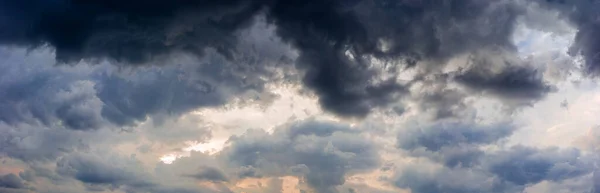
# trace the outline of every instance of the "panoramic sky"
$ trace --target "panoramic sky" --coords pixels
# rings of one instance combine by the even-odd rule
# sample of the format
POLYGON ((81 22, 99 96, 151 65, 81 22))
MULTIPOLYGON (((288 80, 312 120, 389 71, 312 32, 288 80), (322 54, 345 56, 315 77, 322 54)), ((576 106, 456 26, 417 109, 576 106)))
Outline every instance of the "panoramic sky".
POLYGON ((600 0, 0 0, 0 193, 406 193, 600 193, 600 84, 600 0))

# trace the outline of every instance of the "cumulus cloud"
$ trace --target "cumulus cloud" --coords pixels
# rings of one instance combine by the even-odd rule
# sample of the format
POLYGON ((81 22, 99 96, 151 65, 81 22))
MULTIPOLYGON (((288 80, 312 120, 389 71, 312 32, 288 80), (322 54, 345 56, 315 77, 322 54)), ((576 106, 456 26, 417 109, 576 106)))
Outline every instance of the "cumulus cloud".
POLYGON ((27 187, 24 183, 24 181, 18 176, 14 174, 8 174, 0 176, 0 187, 4 188, 13 189, 26 189, 27 187))
POLYGON ((489 157, 489 166, 490 171, 495 174, 501 179, 519 185, 534 184, 544 180, 555 181, 559 181, 589 174, 593 171, 593 161, 590 157, 583 155, 576 149, 563 149, 553 148, 539 149, 521 146, 517 146, 505 151, 499 152, 489 157))
MULTIPOLYGON (((482 153, 480 163, 464 167, 451 168, 444 166, 422 164, 424 165, 410 165, 406 168, 399 171, 393 181, 398 187, 411 189, 415 193, 430 193, 443 191, 450 192, 521 192, 527 187, 544 181, 561 182, 565 180, 575 179, 591 175, 593 171, 592 158, 581 154, 576 150, 572 149, 559 149, 555 148, 541 149, 517 146, 504 151, 493 153, 482 153)), ((578 188, 575 192, 591 191, 589 186, 584 186, 578 188)), ((583 180, 591 180, 587 178, 583 180)))
POLYGON ((374 145, 361 136, 361 132, 340 124, 310 120, 305 122, 296 123, 276 130, 272 135, 259 130, 252 130, 243 135, 232 137, 229 141, 230 147, 224 149, 221 156, 233 167, 254 168, 265 176, 281 176, 292 175, 301 177, 318 193, 337 192, 336 186, 344 184, 346 175, 357 172, 375 169, 379 164, 379 157, 374 145))
MULTIPOLYGON (((398 147, 409 151, 409 155, 428 158, 433 164, 411 165, 399 170, 393 181, 398 187, 411 189, 413 192, 424 193, 445 191, 450 192, 521 192, 527 187, 544 181, 557 182, 579 178, 591 175, 593 171, 596 158, 589 154, 573 148, 540 148, 521 146, 504 147, 500 146, 500 150, 485 149, 481 147, 494 144, 512 135, 517 128, 510 123, 502 123, 489 125, 472 123, 447 123, 442 122, 428 127, 411 129, 401 133, 398 138, 398 147)), ((576 191, 589 191, 588 186, 580 187, 576 191)))
POLYGON ((449 167, 462 166, 471 166, 479 162, 479 159, 485 154, 479 147, 483 145, 493 144, 500 140, 507 138, 516 130, 517 127, 508 122, 504 122, 491 124, 479 124, 475 122, 446 121, 420 127, 410 128, 398 135, 397 146, 402 149, 409 151, 411 155, 428 157, 432 159, 443 163, 449 167))

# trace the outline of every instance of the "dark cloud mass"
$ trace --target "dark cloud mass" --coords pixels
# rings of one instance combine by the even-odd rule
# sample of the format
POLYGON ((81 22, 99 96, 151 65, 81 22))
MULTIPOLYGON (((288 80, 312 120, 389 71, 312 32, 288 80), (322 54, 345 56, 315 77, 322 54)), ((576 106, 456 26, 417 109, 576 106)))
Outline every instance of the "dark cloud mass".
POLYGON ((507 66, 498 73, 494 73, 481 67, 477 67, 476 69, 471 69, 455 77, 455 80, 459 83, 476 92, 490 95, 500 99, 511 106, 530 105, 539 100, 544 98, 549 93, 556 90, 556 88, 546 83, 538 72, 534 69, 530 67, 518 66, 507 66))
MULTIPOLYGON (((582 58, 582 69, 589 77, 600 76, 600 0, 0 0, 0 192, 78 193, 82 192, 177 193, 279 192, 290 188, 312 193, 365 192, 396 192, 404 188, 414 193, 507 193, 526 192, 538 188, 569 192, 600 193, 600 174, 596 134, 580 149, 520 145, 526 140, 548 140, 517 132, 518 124, 495 107, 489 108, 485 97, 495 99, 510 110, 532 105, 558 90, 547 78, 564 79, 576 68, 567 66, 580 61, 559 53, 560 48, 535 56, 537 48, 553 44, 540 44, 529 39, 513 43, 525 28, 563 35, 573 27, 576 33, 568 54, 582 58), (313 94, 323 110, 333 114, 335 121, 320 109, 311 107, 313 94), (296 101, 296 84, 302 84, 301 92, 310 96, 296 101), (299 115, 295 111, 308 102, 308 107, 299 115), (562 64, 553 68, 541 59, 562 64), (264 110, 264 116, 254 113, 257 109, 264 110), (276 94, 286 101, 279 105, 276 94), (307 117, 322 116, 330 121, 307 117)), ((544 127, 562 120, 548 121, 533 116, 543 108, 524 113, 509 111, 532 127, 544 127)), ((566 97, 573 101, 567 118, 575 116, 582 102, 569 93, 566 97)), ((584 124, 574 121, 568 127, 589 124, 593 119, 584 118, 584 124)), ((547 116, 563 116, 558 114, 549 112, 547 116)))
MULTIPOLYGON (((398 70, 395 66, 411 67, 417 65, 427 72, 444 65, 451 57, 484 49, 500 48, 514 51, 511 39, 516 21, 526 10, 513 0, 492 1, 458 0, 441 2, 432 0, 416 1, 405 0, 395 1, 383 0, 379 1, 295 0, 290 1, 268 0, 255 1, 241 0, 216 1, 212 0, 143 1, 135 0, 119 1, 37 0, 19 1, 1 0, 0 5, 0 28, 5 29, 0 34, 0 44, 33 47, 48 45, 55 49, 56 59, 60 62, 72 63, 82 60, 99 60, 108 59, 120 64, 162 63, 166 57, 183 52, 203 56, 209 47, 232 61, 238 62, 244 58, 240 56, 240 31, 249 27, 255 22, 257 15, 265 15, 268 23, 275 25, 278 36, 298 50, 297 67, 306 72, 302 82, 318 94, 321 104, 325 109, 343 116, 364 116, 373 108, 383 106, 395 101, 407 91, 405 85, 396 81, 394 76, 379 78, 380 71, 373 67, 385 63, 392 67, 384 69, 395 74, 398 70)), ((581 12, 575 11, 566 12, 581 29, 574 50, 582 52, 589 64, 594 64, 594 44, 595 22, 585 17, 596 13, 588 5, 597 6, 582 0, 572 4, 584 8, 581 12)), ((487 84, 476 85, 475 89, 505 91, 501 84, 488 79, 487 84)), ((531 85, 535 87, 526 97, 534 97, 547 94, 546 89, 531 85)), ((102 113, 116 118, 122 110, 114 109, 102 113)), ((505 71, 516 74, 503 76, 531 76, 521 71, 505 71)), ((75 127, 90 124, 69 121, 75 127)), ((548 5, 566 10, 566 5, 558 6, 548 5)), ((66 109, 64 114, 77 111, 66 109)), ((503 96, 513 97, 510 91, 503 96)), ((254 68, 265 68, 258 63, 254 68)))

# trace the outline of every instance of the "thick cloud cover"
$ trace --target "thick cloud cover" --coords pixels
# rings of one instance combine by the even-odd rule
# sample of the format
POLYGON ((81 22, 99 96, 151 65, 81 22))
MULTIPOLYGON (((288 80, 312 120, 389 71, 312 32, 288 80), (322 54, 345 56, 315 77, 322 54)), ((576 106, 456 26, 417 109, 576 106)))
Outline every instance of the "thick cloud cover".
MULTIPOLYGON (((4 29, 0 35, 0 44, 33 47, 48 45, 55 49, 57 61, 71 63, 86 60, 100 60, 107 59, 123 65, 152 63, 157 64, 164 63, 169 56, 183 52, 204 56, 209 47, 235 63, 246 60, 238 46, 240 42, 239 33, 254 24, 258 15, 265 15, 268 22, 276 27, 276 34, 298 51, 297 67, 305 72, 303 82, 319 96, 321 105, 328 110, 343 116, 364 116, 375 107, 384 106, 395 101, 406 92, 406 84, 396 80, 398 71, 407 67, 418 66, 423 73, 431 73, 444 66, 453 57, 478 51, 492 49, 508 50, 508 55, 514 55, 515 48, 511 39, 518 18, 526 15, 528 3, 512 0, 490 1, 458 0, 441 3, 433 0, 419 1, 335 1, 296 0, 292 1, 269 0, 265 1, 231 0, 225 1, 190 1, 186 0, 172 1, 157 0, 147 1, 132 0, 124 1, 72 1, 68 0, 50 1, 35 0, 29 1, 16 1, 2 0, 0 6, 0 27, 4 29), (383 72, 391 76, 380 76, 383 72)), ((584 55, 590 71, 594 71, 596 49, 594 35, 597 29, 594 18, 596 4, 591 1, 580 0, 567 3, 543 2, 546 7, 562 11, 580 30, 573 51, 584 55), (579 9, 568 9, 573 6, 579 9)), ((511 70, 502 72, 497 79, 491 79, 477 85, 467 84, 470 88, 496 93, 508 98, 514 97, 518 99, 537 100, 548 92, 547 86, 535 79, 526 79, 521 76, 532 76, 531 69, 511 70), (528 84, 518 86, 501 82, 507 77, 516 77, 516 82, 528 84), (533 88, 525 94, 518 92, 526 88, 533 88)), ((479 76, 468 73, 459 80, 473 81, 479 76)), ((255 69, 264 69, 264 65, 256 62, 255 69)), ((226 67, 234 71, 239 70, 237 65, 226 67)), ((119 112, 104 112, 116 117, 119 112)))
MULTIPOLYGON (((590 135, 584 148, 532 146, 544 138, 522 138, 527 131, 544 136, 557 128, 535 128, 528 131, 516 130, 521 126, 503 114, 507 108, 512 116, 523 116, 515 110, 551 97, 575 68, 570 66, 581 62, 584 75, 597 76, 600 72, 600 0, 444 0, 120 0, 0 0, 0 177, 0 192, 43 192, 78 193, 82 192, 173 193, 287 192, 291 190, 320 193, 355 192, 398 192, 409 189, 414 193, 449 193, 526 192, 546 185, 555 191, 597 193, 600 189, 597 135, 590 135), (582 57, 582 61, 555 52, 539 53, 534 46, 525 54, 521 49, 529 40, 514 42, 520 27, 553 35, 564 35, 575 29, 569 54, 582 57), (246 119, 258 119, 255 112, 246 111, 245 107, 270 108, 279 94, 302 97, 317 109, 300 107, 308 103, 293 99, 273 106, 274 117, 264 116, 261 124, 246 124, 246 119), (542 59, 563 64, 555 66, 569 70, 563 72, 551 72, 556 82, 547 81, 548 65, 542 59), (488 98, 501 103, 501 108, 483 109, 488 98), (306 114, 285 116, 299 108, 306 114), (338 119, 341 117, 358 117, 363 119, 338 119), (267 125, 263 128, 254 128, 250 125, 267 125), (313 116, 335 119, 324 121, 313 116)), ((569 94, 563 100, 576 101, 569 94)))

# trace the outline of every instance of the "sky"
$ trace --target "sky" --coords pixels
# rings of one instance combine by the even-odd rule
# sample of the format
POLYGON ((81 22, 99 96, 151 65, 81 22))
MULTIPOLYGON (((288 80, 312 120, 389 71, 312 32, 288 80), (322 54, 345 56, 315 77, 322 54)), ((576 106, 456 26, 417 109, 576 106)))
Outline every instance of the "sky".
POLYGON ((600 86, 597 80, 600 73, 600 0, 213 0, 0 0, 0 174, 0 193, 351 193, 600 193, 600 86))

